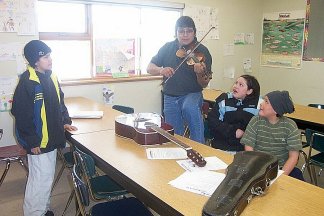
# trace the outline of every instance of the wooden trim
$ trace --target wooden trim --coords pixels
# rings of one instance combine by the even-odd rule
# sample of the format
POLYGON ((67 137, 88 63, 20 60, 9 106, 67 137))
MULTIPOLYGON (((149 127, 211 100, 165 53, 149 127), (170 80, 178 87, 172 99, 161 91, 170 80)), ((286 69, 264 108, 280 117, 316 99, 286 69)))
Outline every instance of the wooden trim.
POLYGON ((112 83, 132 82, 143 81, 158 80, 162 80, 162 76, 151 76, 147 75, 149 76, 141 76, 122 78, 114 78, 110 77, 98 78, 80 79, 72 80, 64 80, 60 82, 60 85, 63 86, 68 86, 87 85, 93 84, 112 83))

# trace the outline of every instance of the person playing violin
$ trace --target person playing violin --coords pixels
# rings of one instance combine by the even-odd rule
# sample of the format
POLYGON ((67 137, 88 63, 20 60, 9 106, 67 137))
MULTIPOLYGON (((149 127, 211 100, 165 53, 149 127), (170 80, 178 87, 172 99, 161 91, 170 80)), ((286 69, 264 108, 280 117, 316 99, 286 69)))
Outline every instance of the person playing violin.
POLYGON ((212 58, 207 48, 203 45, 197 42, 195 24, 192 18, 187 16, 181 16, 176 22, 175 29, 176 39, 163 45, 155 56, 151 60, 147 68, 148 73, 152 75, 163 75, 164 113, 165 121, 173 126, 176 134, 183 135, 185 130, 185 125, 188 125, 190 132, 190 139, 201 143, 205 143, 204 132, 204 126, 201 111, 203 100, 202 89, 207 86, 211 78, 211 74, 212 58), (198 54, 202 56, 203 62, 198 62, 194 61, 193 65, 188 61, 192 61, 191 57, 185 59, 186 57, 198 54), (184 56, 175 54, 181 49, 185 50, 186 55, 184 56), (195 51, 190 53, 191 49, 195 51))

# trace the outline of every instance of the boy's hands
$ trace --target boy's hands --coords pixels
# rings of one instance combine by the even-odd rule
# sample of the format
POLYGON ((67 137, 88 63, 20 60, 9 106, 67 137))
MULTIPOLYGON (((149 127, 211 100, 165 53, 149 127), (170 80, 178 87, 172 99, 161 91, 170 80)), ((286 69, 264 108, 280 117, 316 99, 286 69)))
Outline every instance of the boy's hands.
POLYGON ((78 130, 77 127, 67 124, 65 124, 64 127, 64 129, 70 131, 74 131, 78 130))
POLYGON ((36 148, 32 148, 31 151, 34 155, 36 155, 41 154, 41 150, 40 147, 34 147, 36 148))

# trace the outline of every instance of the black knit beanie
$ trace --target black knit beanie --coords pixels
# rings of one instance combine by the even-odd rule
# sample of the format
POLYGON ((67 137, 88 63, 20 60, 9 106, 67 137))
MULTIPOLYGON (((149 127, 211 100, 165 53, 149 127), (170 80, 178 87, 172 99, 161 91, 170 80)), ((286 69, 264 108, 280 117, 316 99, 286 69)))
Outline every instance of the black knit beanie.
POLYGON ((268 98, 274 110, 278 115, 283 116, 283 114, 287 113, 291 113, 294 112, 294 106, 291 98, 288 91, 274 91, 267 94, 266 95, 268 98))
POLYGON ((24 50, 24 55, 26 59, 31 67, 35 67, 35 64, 39 59, 40 58, 51 52, 51 49, 43 42, 39 40, 32 40, 25 45, 24 50))

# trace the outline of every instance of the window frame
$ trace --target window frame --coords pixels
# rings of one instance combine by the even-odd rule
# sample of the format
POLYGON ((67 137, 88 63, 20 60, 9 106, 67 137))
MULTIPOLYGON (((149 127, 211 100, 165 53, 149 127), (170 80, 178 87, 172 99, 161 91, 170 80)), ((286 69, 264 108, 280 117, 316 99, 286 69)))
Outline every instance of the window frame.
MULTIPOLYGON (((92 68, 89 72, 90 77, 88 78, 64 79, 60 82, 62 86, 80 85, 97 84, 111 82, 128 82, 144 80, 161 80, 163 76, 157 75, 158 76, 153 76, 149 74, 142 74, 142 71, 135 75, 129 75, 129 77, 123 78, 114 78, 111 76, 101 77, 96 75, 95 71, 93 71, 94 61, 94 46, 93 48, 94 41, 94 37, 92 27, 92 5, 98 4, 98 2, 90 2, 92 3, 81 1, 62 1, 58 0, 51 2, 62 3, 75 3, 84 4, 85 8, 85 15, 86 33, 53 32, 39 32, 39 36, 40 40, 65 40, 63 41, 72 40, 86 40, 90 42, 90 53, 91 57, 90 62, 92 68)), ((171 7, 160 5, 156 6, 152 5, 134 4, 128 3, 116 3, 110 1, 103 3, 109 5, 119 5, 139 7, 141 8, 146 7, 165 9, 179 11, 181 17, 183 12, 184 4, 175 7, 171 7)), ((46 2, 48 0, 38 0, 46 2)))

